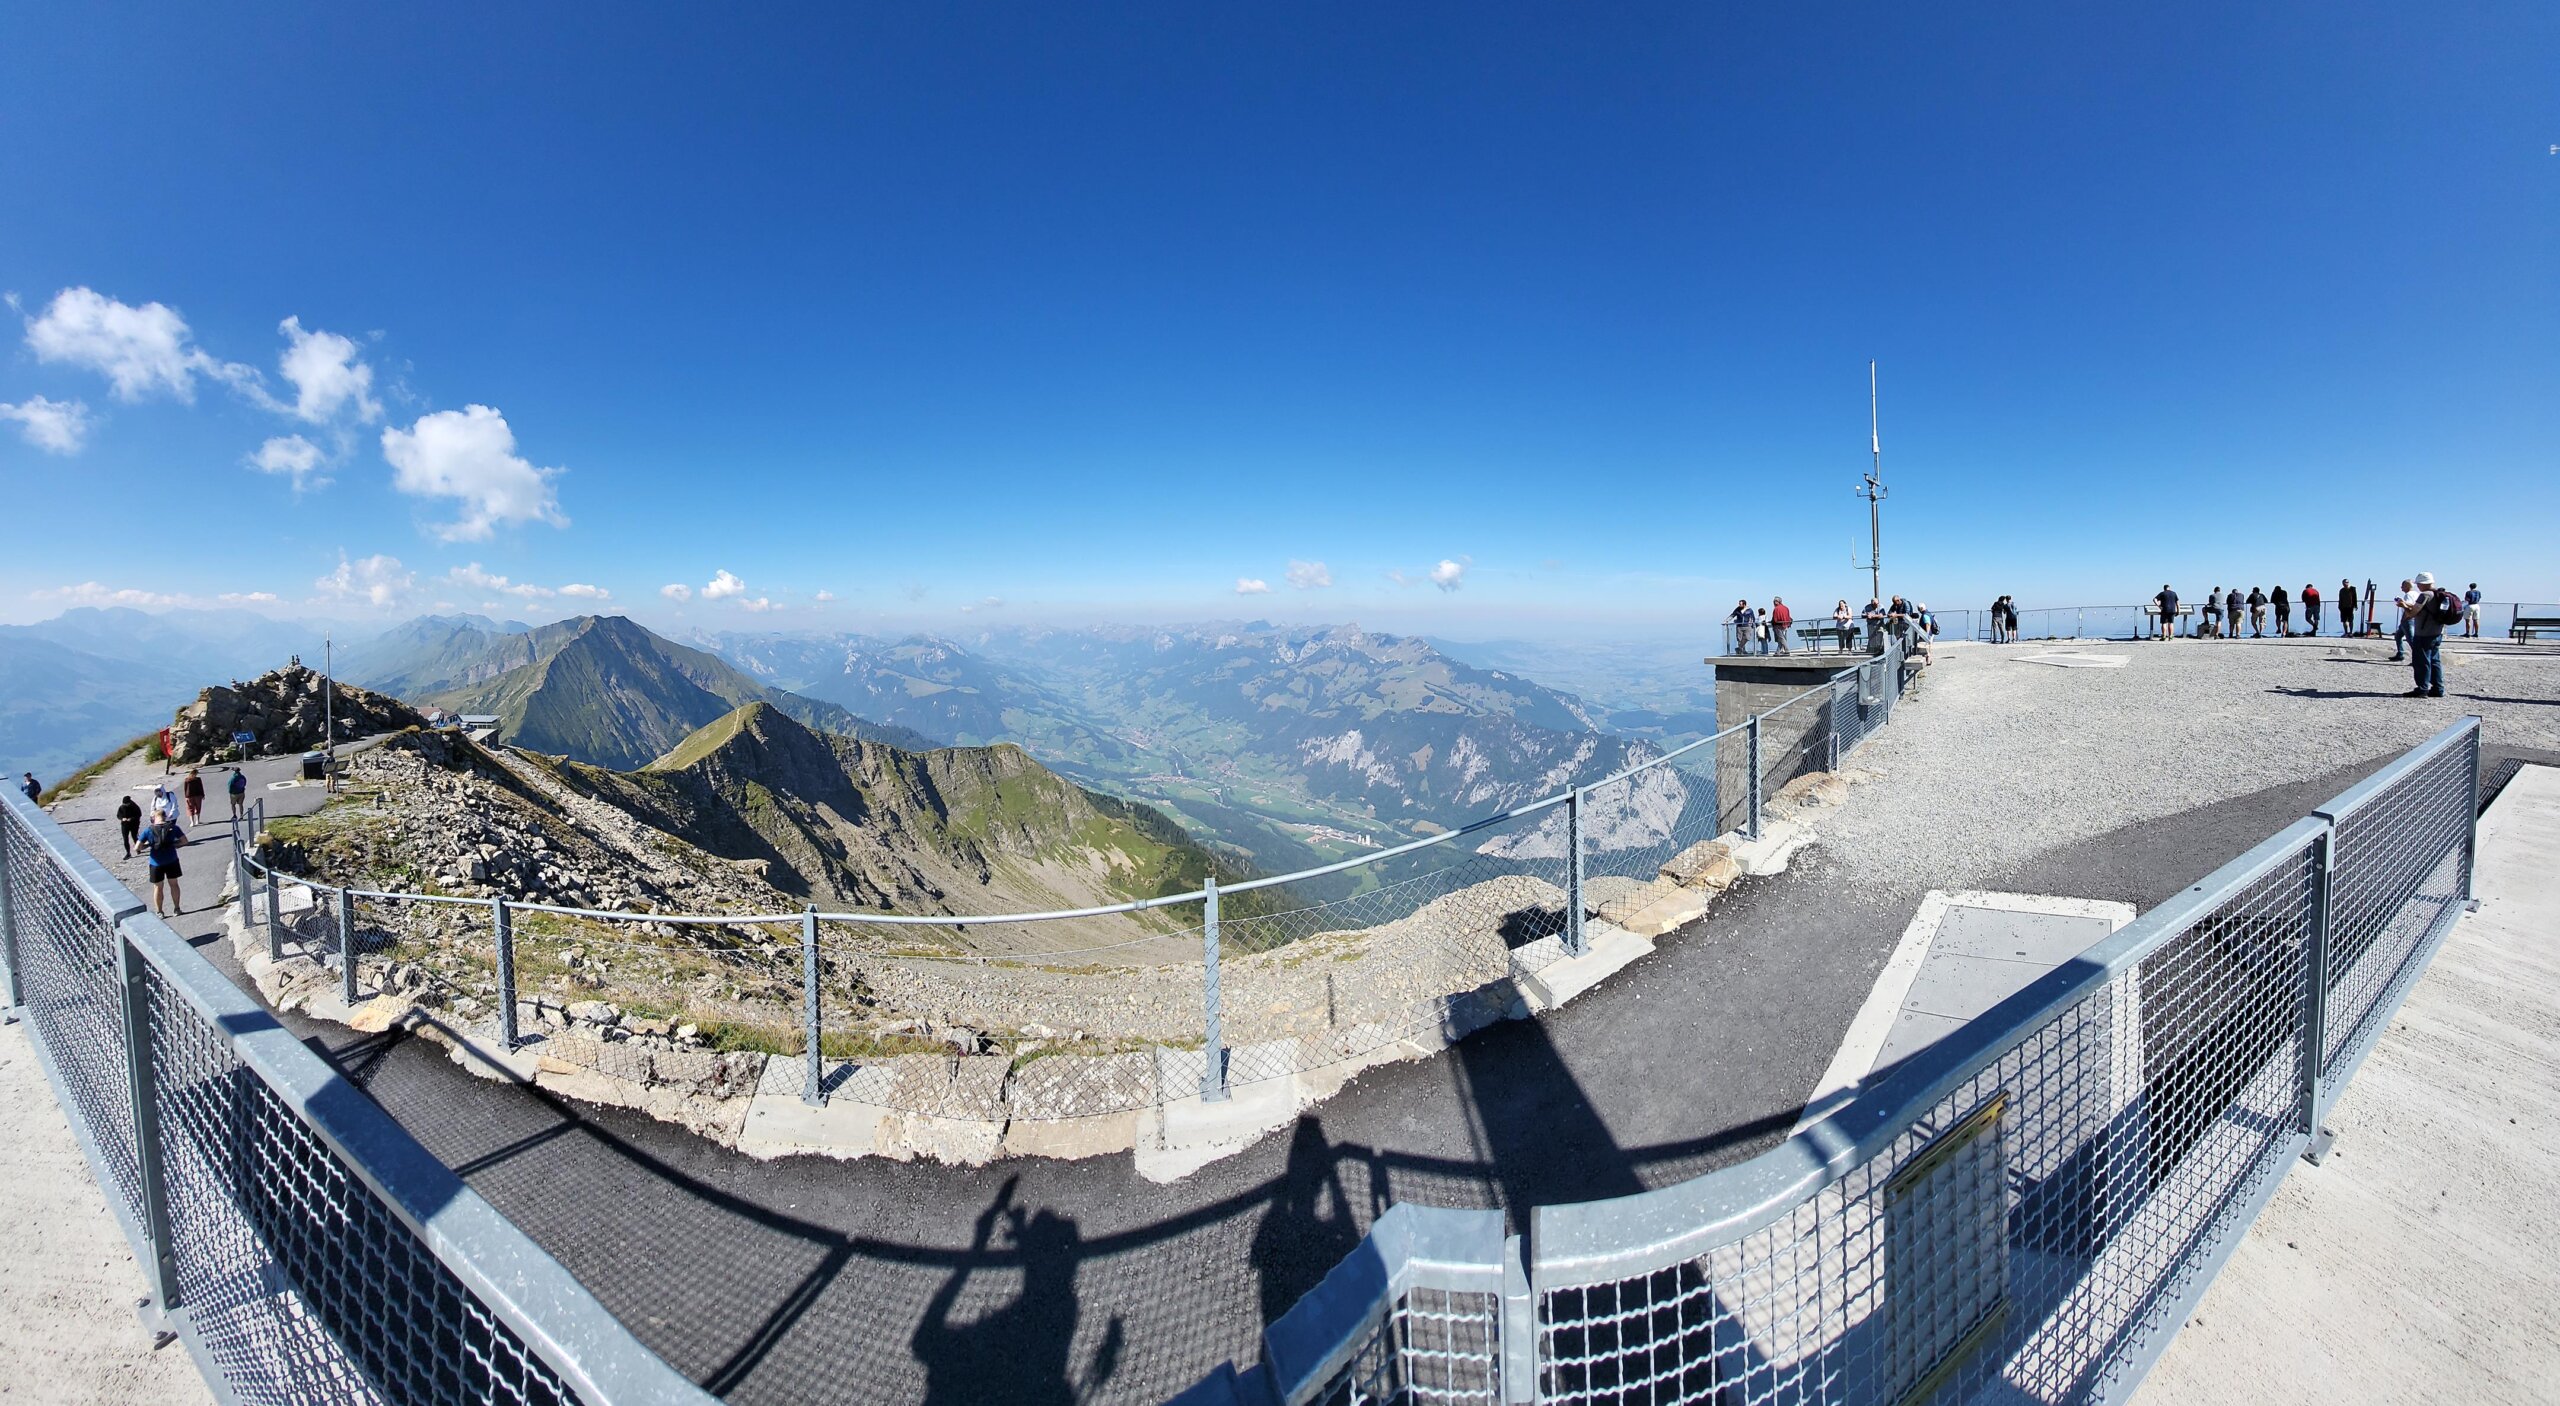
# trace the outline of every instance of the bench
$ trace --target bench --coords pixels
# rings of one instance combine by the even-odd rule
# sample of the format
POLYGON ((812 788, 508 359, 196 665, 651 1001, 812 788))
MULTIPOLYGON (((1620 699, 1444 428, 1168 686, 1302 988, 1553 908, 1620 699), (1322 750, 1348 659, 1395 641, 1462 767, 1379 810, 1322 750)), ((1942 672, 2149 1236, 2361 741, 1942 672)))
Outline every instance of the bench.
POLYGON ((1845 626, 1827 619, 1819 621, 1800 622, 1794 627, 1801 641, 1819 653, 1819 641, 1827 638, 1836 642, 1841 652, 1848 652, 1864 633, 1862 627, 1854 622, 1845 626))
POLYGON ((2524 643, 2543 632, 2560 634, 2560 613, 2548 614, 2526 614, 2520 610, 2511 620, 2510 637, 2515 643, 2524 643))

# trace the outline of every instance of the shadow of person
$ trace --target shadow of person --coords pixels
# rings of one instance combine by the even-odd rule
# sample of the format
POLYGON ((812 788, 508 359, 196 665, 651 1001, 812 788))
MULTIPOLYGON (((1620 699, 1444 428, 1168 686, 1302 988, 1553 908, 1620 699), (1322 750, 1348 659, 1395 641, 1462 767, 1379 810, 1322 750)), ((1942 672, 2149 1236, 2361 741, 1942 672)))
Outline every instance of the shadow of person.
POLYGON ((1339 1173, 1337 1159, 1317 1117, 1305 1116, 1295 1126, 1284 1171, 1249 1246, 1248 1262, 1258 1275, 1263 1322, 1273 1322, 1358 1246, 1363 1233, 1339 1173))
MULTIPOLYGON (((1075 1276, 1083 1249, 1077 1222, 1046 1207, 1034 1213, 1012 1203, 1019 1177, 1009 1179, 977 1220, 971 1246, 928 1303, 911 1339, 911 1349, 926 1371, 926 1403, 1007 1402, 1073 1404, 1081 1394, 1069 1371, 1070 1350, 1079 1315, 1075 1276), (1005 1262, 1020 1266, 1021 1289, 1012 1300, 957 1324, 952 1317, 977 1270, 1005 1262), (1007 1243, 999 1250, 993 1243, 1000 1223, 1007 1243)), ((1096 1359, 1086 1392, 1100 1385, 1119 1365, 1117 1324, 1096 1359)))

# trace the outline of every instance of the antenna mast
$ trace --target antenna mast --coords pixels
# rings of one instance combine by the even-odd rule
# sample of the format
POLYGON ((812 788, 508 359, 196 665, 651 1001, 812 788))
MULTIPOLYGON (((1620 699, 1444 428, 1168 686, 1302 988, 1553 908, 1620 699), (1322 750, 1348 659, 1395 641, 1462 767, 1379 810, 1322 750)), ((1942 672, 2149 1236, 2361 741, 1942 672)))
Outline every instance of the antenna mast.
POLYGON ((1855 492, 1870 504, 1871 544, 1869 559, 1864 564, 1853 563, 1860 569, 1869 570, 1871 577, 1871 599, 1883 600, 1880 585, 1881 538, 1880 504, 1889 494, 1881 479, 1880 424, 1877 411, 1876 362, 1870 360, 1871 451, 1872 467, 1855 492))

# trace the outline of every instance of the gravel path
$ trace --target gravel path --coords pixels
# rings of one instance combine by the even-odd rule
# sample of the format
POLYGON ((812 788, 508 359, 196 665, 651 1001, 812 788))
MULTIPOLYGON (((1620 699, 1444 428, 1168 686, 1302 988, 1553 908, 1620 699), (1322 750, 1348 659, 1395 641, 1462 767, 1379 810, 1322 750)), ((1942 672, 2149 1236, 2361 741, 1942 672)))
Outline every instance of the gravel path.
POLYGON ((1821 829, 1845 879, 1870 890, 1980 886, 2027 854, 2087 840, 2240 795, 2318 778, 2404 750, 2469 712, 2483 715, 2488 746, 2560 751, 2560 655, 2448 647, 2446 699, 2407 700, 2410 674, 2379 644, 2182 641, 2167 643, 1942 647, 1885 730, 1856 755, 1855 765, 1881 775, 1821 829), (2061 652, 2125 658, 2123 668, 2069 668, 2022 661, 2061 652))

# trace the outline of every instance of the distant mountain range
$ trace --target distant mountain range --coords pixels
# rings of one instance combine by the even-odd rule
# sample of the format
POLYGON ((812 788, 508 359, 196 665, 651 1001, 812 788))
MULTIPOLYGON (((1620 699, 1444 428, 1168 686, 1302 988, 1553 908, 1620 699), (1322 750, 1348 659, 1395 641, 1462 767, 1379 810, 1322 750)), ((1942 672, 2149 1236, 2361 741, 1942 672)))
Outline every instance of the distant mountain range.
POLYGON ((1342 627, 1291 629, 1257 623, 1162 629, 1011 630, 985 633, 968 644, 923 636, 892 642, 857 636, 713 636, 704 642, 757 678, 952 742, 1011 741, 1085 783, 1147 801, 1271 869, 1315 864, 1458 823, 1624 765, 1643 754, 1645 745, 1609 732, 1583 701, 1504 671, 1460 663, 1421 640, 1342 627))
POLYGON ((246 610, 173 610, 155 613, 126 608, 81 607, 34 625, 0 626, 0 762, 15 771, 32 770, 48 785, 127 739, 168 725, 177 707, 191 701, 206 684, 256 677, 285 664, 297 654, 316 662, 321 655, 326 626, 277 620, 246 610))

